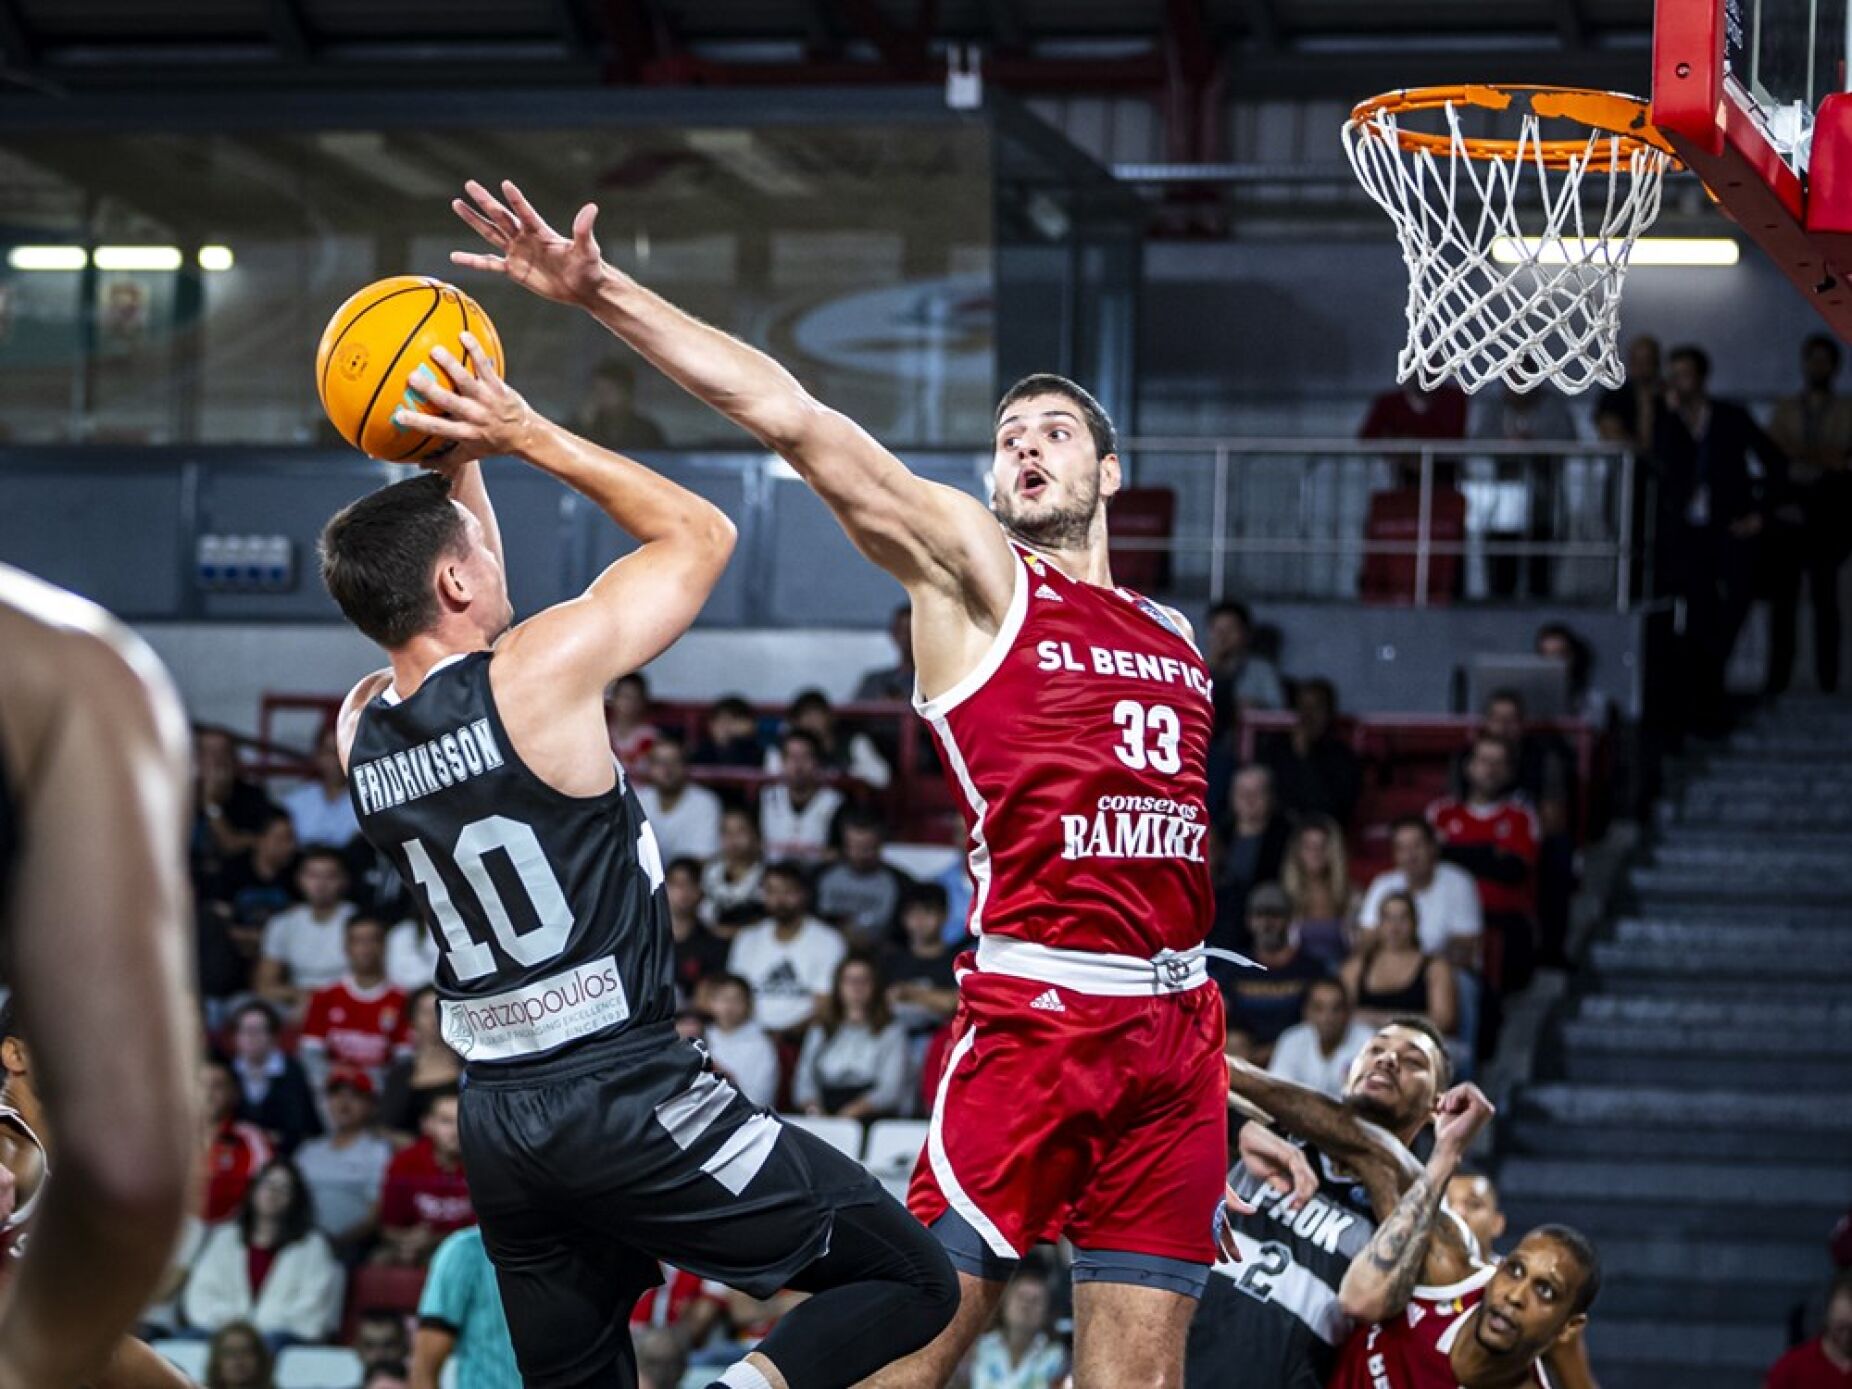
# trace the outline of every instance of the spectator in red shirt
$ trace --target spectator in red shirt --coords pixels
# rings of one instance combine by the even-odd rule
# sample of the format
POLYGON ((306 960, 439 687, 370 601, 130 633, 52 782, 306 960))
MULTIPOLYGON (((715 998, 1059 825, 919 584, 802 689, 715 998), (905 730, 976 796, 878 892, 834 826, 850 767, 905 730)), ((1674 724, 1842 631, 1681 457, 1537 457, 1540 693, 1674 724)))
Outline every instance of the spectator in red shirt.
POLYGON ((647 761, 649 752, 660 732, 648 718, 650 698, 647 682, 641 674, 632 672, 615 681, 607 695, 606 715, 609 740, 614 754, 630 778, 647 783, 649 771, 647 761))
POLYGON ((385 972, 385 923, 370 915, 356 915, 345 923, 345 948, 348 970, 341 980, 311 994, 300 1035, 299 1056, 319 1094, 332 1067, 347 1067, 365 1072, 376 1087, 383 1082, 385 1070, 396 1055, 410 1052, 407 996, 389 982, 385 972))
POLYGON ((399 1153, 388 1168, 381 1201, 382 1241, 374 1262, 423 1266, 446 1235, 476 1222, 462 1165, 458 1128, 458 1096, 453 1092, 434 1098, 421 1125, 425 1136, 399 1153))
POLYGON ((631 1313, 630 1322, 634 1328, 660 1327, 672 1329, 685 1346, 699 1346, 704 1342, 725 1311, 729 1289, 723 1284, 705 1280, 696 1274, 662 1263, 663 1282, 642 1296, 631 1313))
POLYGON ((204 1097, 203 1180, 202 1218, 210 1224, 224 1221, 236 1214, 254 1177, 274 1157, 270 1141, 261 1128, 234 1118, 240 1099, 239 1085, 226 1062, 207 1061, 202 1068, 204 1097))
MULTIPOLYGON (((1357 435, 1361 439, 1413 439, 1462 440, 1467 436, 1468 402, 1464 393, 1452 385, 1428 392, 1412 381, 1374 397, 1357 435)), ((1392 459, 1400 468, 1399 486, 1418 486, 1417 459, 1409 454, 1392 459)), ((1453 487, 1457 467, 1451 460, 1435 465, 1435 487, 1453 487)))
POLYGON ((1787 1352, 1771 1368, 1765 1382, 1765 1389, 1848 1389, 1852 1384, 1852 1270, 1841 1270, 1832 1283, 1822 1335, 1787 1352))
POLYGON ((1473 740, 1464 770, 1465 798, 1440 800, 1430 808, 1429 817, 1443 843, 1443 856, 1472 873, 1478 887, 1489 943, 1501 952, 1502 960, 1487 960, 1487 973, 1506 994, 1524 986, 1533 967, 1536 945, 1537 872, 1542 838, 1536 813, 1516 790, 1513 749, 1502 739, 1482 734, 1473 740))

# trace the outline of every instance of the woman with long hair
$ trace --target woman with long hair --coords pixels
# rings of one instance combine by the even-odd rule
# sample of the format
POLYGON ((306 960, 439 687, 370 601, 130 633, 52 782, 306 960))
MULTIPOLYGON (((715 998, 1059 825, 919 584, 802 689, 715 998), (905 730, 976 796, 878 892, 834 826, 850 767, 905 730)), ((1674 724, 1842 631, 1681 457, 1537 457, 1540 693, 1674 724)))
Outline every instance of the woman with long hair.
POLYGON ((1416 1014, 1427 1017, 1443 1035, 1452 1037, 1458 1022, 1457 987, 1450 963, 1442 956, 1424 954, 1419 943, 1418 910, 1412 894, 1394 891, 1382 900, 1377 929, 1364 933, 1357 950, 1342 966, 1341 977, 1361 1021, 1374 1028, 1397 1016, 1416 1014))
POLYGON ((905 1027, 892 1016, 878 965, 865 955, 850 955, 837 967, 829 1000, 805 1035, 793 1083, 793 1100, 807 1113, 870 1120, 897 1115, 908 1093, 908 1053, 905 1027))
POLYGON ((1346 954, 1346 928, 1354 907, 1355 893, 1350 880, 1344 833, 1335 820, 1321 814, 1302 817, 1289 842, 1280 882, 1291 900, 1302 946, 1312 954, 1335 966, 1346 954))
POLYGON ((324 1237, 314 1228, 312 1198, 298 1170, 286 1159, 275 1159, 262 1170, 250 1186, 237 1219, 215 1227, 208 1236, 184 1289, 181 1307, 187 1322, 196 1329, 214 1334, 234 1322, 248 1321, 273 1349, 298 1341, 314 1342, 326 1338, 338 1324, 344 1283, 343 1271, 324 1237))

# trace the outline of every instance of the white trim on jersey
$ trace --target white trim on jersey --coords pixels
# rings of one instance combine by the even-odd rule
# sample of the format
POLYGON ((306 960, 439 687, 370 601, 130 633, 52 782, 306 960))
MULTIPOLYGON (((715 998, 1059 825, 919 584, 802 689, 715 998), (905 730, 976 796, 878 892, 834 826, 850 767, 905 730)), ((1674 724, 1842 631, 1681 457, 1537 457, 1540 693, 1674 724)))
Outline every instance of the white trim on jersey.
POLYGON ((1485 1286, 1495 1274, 1496 1266, 1488 1265, 1478 1269, 1466 1278, 1450 1285, 1438 1286, 1416 1286, 1410 1296, 1414 1299, 1433 1302, 1447 1302, 1485 1286))
POLYGON ((944 1142, 944 1114, 952 1078, 958 1066, 976 1044, 976 1026, 967 1030, 954 1047, 944 1066, 930 1119, 927 1149, 930 1166, 949 1206, 975 1230, 994 1254, 1007 1259, 1021 1258, 1021 1253, 1013 1248, 994 1223, 967 1194, 953 1171, 944 1142))
MULTIPOLYGON (((462 660, 473 652, 457 652, 443 658, 431 666, 423 677, 427 681, 434 675, 446 668, 462 660)), ((395 706, 403 702, 403 697, 398 694, 395 685, 389 684, 379 697, 387 706, 395 706)))
POLYGON ((1217 1261, 1213 1271, 1231 1280, 1248 1295, 1287 1310, 1326 1345, 1339 1347, 1354 1327, 1353 1321, 1343 1313, 1338 1292, 1296 1261, 1290 1261, 1283 1272, 1270 1278, 1256 1272, 1267 1263, 1263 1242, 1239 1230, 1231 1231, 1240 1256, 1239 1262, 1217 1261), (1252 1291, 1244 1286, 1244 1279, 1254 1278, 1257 1285, 1252 1291))
POLYGON ((987 902, 991 881, 990 853, 985 832, 988 805, 973 781, 949 724, 941 713, 927 716, 945 755, 971 810, 973 817, 968 836, 967 862, 974 886, 972 903, 967 920, 967 929, 971 935, 982 938, 983 913, 987 902))
POLYGON ((1029 593, 1028 566, 1022 555, 1012 547, 1012 557, 1016 567, 1014 586, 1008 608, 991 643, 977 665, 950 689, 931 699, 922 698, 916 686, 913 702, 917 711, 922 717, 935 724, 959 705, 977 693, 1003 664, 1026 619, 1029 593))

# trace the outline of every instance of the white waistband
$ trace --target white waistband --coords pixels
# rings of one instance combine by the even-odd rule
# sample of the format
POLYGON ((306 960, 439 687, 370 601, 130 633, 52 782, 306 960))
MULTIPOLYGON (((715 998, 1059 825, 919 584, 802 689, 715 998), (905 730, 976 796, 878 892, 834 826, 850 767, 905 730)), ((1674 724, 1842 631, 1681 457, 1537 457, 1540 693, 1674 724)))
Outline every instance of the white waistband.
POLYGON ((1201 947, 1182 952, 1165 950, 1154 958, 1059 949, 1008 937, 987 935, 980 938, 975 956, 978 970, 1059 985, 1087 995, 1149 997, 1192 990, 1209 982, 1205 958, 1212 953, 1250 966, 1254 963, 1232 953, 1201 947))

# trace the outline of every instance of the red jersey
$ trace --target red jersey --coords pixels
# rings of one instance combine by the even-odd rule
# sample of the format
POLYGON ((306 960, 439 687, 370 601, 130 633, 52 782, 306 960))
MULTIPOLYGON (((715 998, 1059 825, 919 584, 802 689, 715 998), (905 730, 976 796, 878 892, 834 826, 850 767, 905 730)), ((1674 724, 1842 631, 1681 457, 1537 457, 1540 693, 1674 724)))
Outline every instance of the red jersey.
POLYGON ((442 1235, 477 1223, 462 1164, 451 1169, 441 1166, 430 1138, 422 1138, 397 1154, 389 1164, 383 1185, 379 1217, 381 1226, 401 1229, 426 1224, 442 1235))
POLYGON ((1074 581, 1038 555, 1017 546, 1016 585, 1008 611, 984 660, 951 690, 915 705, 932 729, 967 828, 969 869, 974 885, 969 930, 1064 950, 1150 958, 1164 951, 1196 948, 1207 935, 1214 907, 1207 863, 1206 757, 1212 730, 1211 681, 1202 658, 1169 611, 1131 591, 1074 581))
POLYGON ((387 981, 366 990, 347 975, 339 981, 312 994, 300 1032, 300 1045, 323 1050, 332 1065, 363 1069, 378 1083, 395 1050, 410 1046, 406 995, 387 981))
POLYGON ((693 1273, 663 1263, 664 1283, 644 1294, 634 1308, 630 1318, 632 1326, 677 1326, 694 1306, 705 1301, 723 1302, 728 1292, 726 1285, 704 1279, 693 1273))
MULTIPOLYGON (((1418 1287, 1403 1312, 1389 1322, 1357 1327, 1346 1344, 1329 1389, 1459 1389, 1449 1355, 1468 1324, 1496 1270, 1488 1265, 1461 1282, 1442 1288, 1418 1287)), ((1534 1384, 1549 1389, 1549 1382, 1540 1365, 1533 1365, 1534 1384)))
POLYGON ((6 1129, 11 1137, 24 1140, 39 1151, 41 1162, 40 1182, 30 1195, 17 1202, 0 1223, 0 1283, 10 1277, 12 1261, 22 1256, 25 1251, 29 1224, 49 1169, 42 1142, 16 1111, 0 1104, 0 1128, 6 1129))
POLYGON ((228 1120, 218 1128, 206 1153, 206 1173, 203 1218, 208 1223, 222 1222, 236 1215, 252 1179, 273 1157, 271 1144, 261 1129, 251 1124, 228 1120))
POLYGON ((1445 846, 1465 852, 1453 858, 1474 875, 1484 911, 1534 917, 1536 910, 1536 872, 1540 854, 1541 832, 1535 812, 1521 798, 1509 797, 1490 805, 1475 807, 1462 800, 1442 799, 1429 808, 1428 817, 1445 846))

